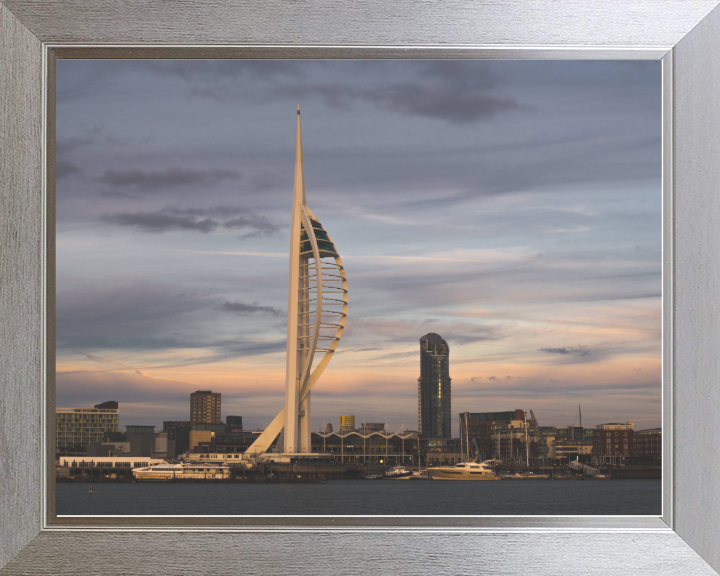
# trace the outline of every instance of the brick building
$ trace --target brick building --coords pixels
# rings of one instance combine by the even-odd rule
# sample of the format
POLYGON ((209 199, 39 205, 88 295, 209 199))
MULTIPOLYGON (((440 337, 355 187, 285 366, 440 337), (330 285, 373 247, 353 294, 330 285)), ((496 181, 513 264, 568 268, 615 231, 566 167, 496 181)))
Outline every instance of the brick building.
POLYGON ((465 412, 459 414, 460 426, 460 437, 463 454, 470 453, 471 457, 475 457, 475 451, 473 439, 477 442, 482 458, 487 460, 497 454, 497 438, 495 434, 496 428, 509 426, 512 421, 525 420, 524 410, 517 409, 512 411, 477 413, 465 412), (469 447, 465 445, 467 440, 469 447), (466 431, 466 421, 467 423, 467 434, 466 431))
POLYGON ((200 423, 217 424, 221 423, 221 394, 208 391, 197 391, 190 394, 190 418, 191 428, 194 429, 196 424, 200 423))
POLYGON ((634 456, 634 424, 630 422, 625 424, 617 423, 611 423, 598 425, 594 431, 593 438, 593 453, 594 459, 597 464, 621 464, 628 458, 634 456))
POLYGON ((633 456, 640 459, 662 461, 662 428, 657 428, 638 431, 634 432, 633 443, 633 456))

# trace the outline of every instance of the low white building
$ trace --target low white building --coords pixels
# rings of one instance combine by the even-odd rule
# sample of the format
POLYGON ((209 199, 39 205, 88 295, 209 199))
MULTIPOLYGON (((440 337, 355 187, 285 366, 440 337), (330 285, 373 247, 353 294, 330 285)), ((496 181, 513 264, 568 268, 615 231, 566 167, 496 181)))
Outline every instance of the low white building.
POLYGON ((247 455, 239 453, 204 453, 190 452, 183 455, 184 461, 199 462, 204 462, 218 464, 228 464, 240 467, 251 468, 254 460, 247 455))
POLYGON ((88 457, 76 456, 59 457, 58 463, 58 467, 81 468, 137 468, 151 466, 157 464, 165 463, 165 459, 156 459, 140 456, 120 456, 100 457, 86 456, 88 457))

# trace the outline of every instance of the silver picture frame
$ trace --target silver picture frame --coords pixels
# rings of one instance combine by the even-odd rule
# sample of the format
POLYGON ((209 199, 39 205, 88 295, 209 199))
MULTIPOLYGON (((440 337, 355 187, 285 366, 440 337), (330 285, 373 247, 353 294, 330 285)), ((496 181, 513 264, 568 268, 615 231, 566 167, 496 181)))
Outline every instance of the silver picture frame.
POLYGON ((716 304, 720 290, 720 229, 713 216, 720 206, 720 11, 717 0, 593 1, 510 0, 446 2, 334 2, 313 0, 300 4, 271 0, 217 0, 201 2, 142 0, 103 2, 99 0, 0 0, 0 462, 4 480, 0 494, 0 574, 130 573, 137 574, 228 573, 392 573, 553 574, 570 571, 588 574, 717 574, 720 569, 720 453, 714 422, 720 414, 720 307, 716 304), (54 459, 47 447, 54 445, 53 314, 54 229, 46 215, 54 213, 54 61, 58 58, 419 58, 654 59, 663 61, 663 511, 662 516, 290 518, 103 518, 57 519, 54 514, 54 459))

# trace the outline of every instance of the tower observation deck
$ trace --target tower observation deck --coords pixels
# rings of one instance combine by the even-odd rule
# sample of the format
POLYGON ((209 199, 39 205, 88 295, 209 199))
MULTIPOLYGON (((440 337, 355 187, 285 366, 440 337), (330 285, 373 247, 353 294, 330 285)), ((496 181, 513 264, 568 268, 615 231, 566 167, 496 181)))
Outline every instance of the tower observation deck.
POLYGON ((304 181, 301 134, 300 111, 298 106, 295 173, 291 220, 285 399, 285 406, 248 449, 248 456, 260 456, 268 450, 279 433, 283 430, 283 452, 289 454, 311 452, 311 390, 329 363, 343 333, 347 316, 348 298, 347 281, 342 261, 330 236, 307 205, 304 181))

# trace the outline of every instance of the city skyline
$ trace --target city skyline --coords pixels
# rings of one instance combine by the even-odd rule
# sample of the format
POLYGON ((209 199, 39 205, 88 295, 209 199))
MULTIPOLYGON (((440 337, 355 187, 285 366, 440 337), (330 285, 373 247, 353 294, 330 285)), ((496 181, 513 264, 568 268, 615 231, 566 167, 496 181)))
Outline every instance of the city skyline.
POLYGON ((223 393, 223 412, 243 415, 247 428, 264 427, 283 403, 288 225, 294 151, 293 114, 299 100, 305 117, 306 181, 317 213, 343 255, 353 295, 345 336, 313 399, 313 431, 340 414, 410 428, 417 419, 418 337, 438 332, 451 346, 453 436, 457 435, 457 413, 533 408, 541 425, 571 423, 579 402, 589 426, 612 421, 634 421, 639 429, 660 425, 660 64, 653 62, 411 62, 59 61, 57 71, 57 406, 91 405, 111 396, 121 403, 121 426, 184 419, 189 392, 208 388, 223 393))

